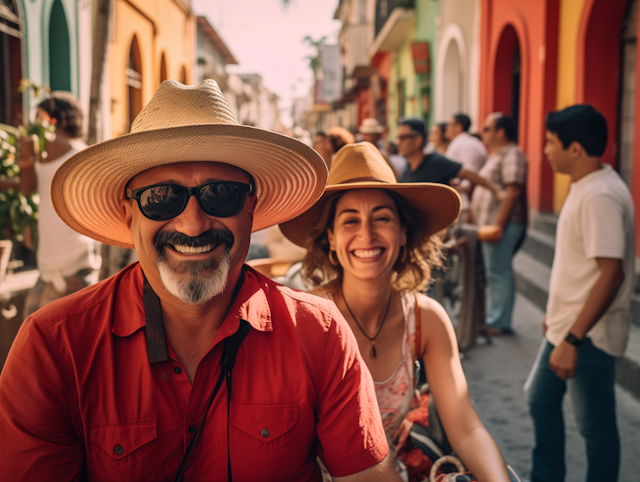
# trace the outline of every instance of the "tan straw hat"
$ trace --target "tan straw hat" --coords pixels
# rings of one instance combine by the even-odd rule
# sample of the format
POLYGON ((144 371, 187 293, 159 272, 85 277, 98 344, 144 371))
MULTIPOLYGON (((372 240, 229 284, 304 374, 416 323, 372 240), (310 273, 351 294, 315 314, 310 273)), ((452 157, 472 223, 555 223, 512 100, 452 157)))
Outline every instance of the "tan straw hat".
POLYGON ((131 178, 148 169, 169 164, 197 161, 213 161, 231 165, 247 171, 254 178, 258 202, 254 214, 253 231, 259 230, 295 217, 313 205, 322 194, 328 174, 325 162, 314 150, 296 139, 257 128, 239 125, 215 81, 207 79, 196 86, 186 86, 168 79, 162 83, 151 100, 134 121, 131 133, 92 146, 72 156, 56 171, 51 184, 51 195, 54 208, 61 219, 76 231, 104 243, 133 249, 133 243, 121 211, 120 203, 125 197, 125 186, 131 178))
POLYGON ((459 194, 452 188, 443 184, 429 183, 397 183, 394 173, 375 146, 368 141, 344 146, 338 153, 332 163, 329 175, 329 184, 320 200, 306 212, 291 220, 281 224, 280 228, 284 235, 297 245, 307 248, 311 231, 318 221, 326 203, 334 193, 348 190, 374 188, 390 190, 401 196, 412 206, 423 214, 423 219, 427 229, 427 235, 432 235, 448 227, 456 221, 460 213, 461 203, 459 194))
POLYGON ((365 118, 359 128, 359 132, 363 134, 379 134, 384 131, 384 127, 380 125, 376 118, 365 118))

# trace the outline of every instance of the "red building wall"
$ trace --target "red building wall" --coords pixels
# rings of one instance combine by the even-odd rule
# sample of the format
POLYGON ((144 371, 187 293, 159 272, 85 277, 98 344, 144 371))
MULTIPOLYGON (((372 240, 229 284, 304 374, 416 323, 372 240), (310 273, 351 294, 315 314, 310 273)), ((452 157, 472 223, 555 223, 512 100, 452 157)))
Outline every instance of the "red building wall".
POLYGON ((533 1, 511 0, 482 0, 480 95, 479 115, 482 120, 493 111, 501 111, 511 114, 511 70, 513 55, 517 45, 520 51, 519 142, 529 161, 529 172, 528 185, 529 207, 541 211, 551 211, 553 198, 553 177, 551 169, 543 155, 544 141, 544 120, 547 113, 555 109, 556 101, 557 54, 558 44, 559 0, 539 0, 533 1))

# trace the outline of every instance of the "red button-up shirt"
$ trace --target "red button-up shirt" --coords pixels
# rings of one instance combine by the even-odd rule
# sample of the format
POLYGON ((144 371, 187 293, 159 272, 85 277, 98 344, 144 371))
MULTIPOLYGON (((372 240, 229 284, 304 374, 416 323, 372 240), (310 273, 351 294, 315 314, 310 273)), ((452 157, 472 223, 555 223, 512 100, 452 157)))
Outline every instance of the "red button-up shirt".
POLYGON ((227 394, 224 382, 211 407, 185 474, 185 481, 226 480, 228 448, 234 480, 321 480, 316 460, 318 454, 334 477, 357 473, 381 461, 389 453, 369 372, 360 356, 354 337, 335 305, 318 297, 286 288, 246 267, 246 277, 211 347, 198 366, 192 385, 168 341, 168 360, 149 364, 146 342, 142 270, 137 263, 105 281, 48 305, 24 321, 0 376, 0 480, 58 481, 173 481, 194 429, 198 426, 219 373, 223 340, 238 330, 240 318, 249 322, 253 328, 241 345, 234 370, 230 414, 227 418, 227 394))

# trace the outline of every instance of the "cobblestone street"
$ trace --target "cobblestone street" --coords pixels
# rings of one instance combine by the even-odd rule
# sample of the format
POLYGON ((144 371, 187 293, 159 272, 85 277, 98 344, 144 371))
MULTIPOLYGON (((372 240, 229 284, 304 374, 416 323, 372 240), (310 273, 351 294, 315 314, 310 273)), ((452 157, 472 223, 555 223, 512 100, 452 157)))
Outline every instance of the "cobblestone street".
MULTIPOLYGON (((523 394, 523 387, 536 355, 542 339, 540 327, 543 313, 522 296, 517 295, 513 327, 516 335, 494 338, 492 345, 485 345, 484 340, 464 354, 463 364, 474 403, 481 419, 498 444, 507 461, 524 480, 528 480, 531 467, 531 453, 534 441, 533 426, 523 394)), ((640 472, 640 403, 616 385, 618 424, 621 438, 622 454, 620 482, 636 481, 640 472)), ((585 480, 586 460, 584 444, 577 430, 568 397, 566 397, 564 407, 566 430, 566 455, 567 473, 566 482, 581 482, 585 480)))

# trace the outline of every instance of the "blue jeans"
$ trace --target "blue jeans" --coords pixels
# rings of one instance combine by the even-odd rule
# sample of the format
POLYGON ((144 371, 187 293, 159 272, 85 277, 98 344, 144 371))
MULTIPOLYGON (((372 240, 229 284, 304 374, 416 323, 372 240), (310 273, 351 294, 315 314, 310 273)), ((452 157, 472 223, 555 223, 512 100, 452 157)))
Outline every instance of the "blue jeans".
POLYGON ((512 259, 525 233, 525 228, 522 224, 508 223, 504 228, 501 240, 497 243, 482 242, 481 245, 489 295, 488 310, 486 321, 488 326, 501 329, 511 329, 512 316, 515 300, 515 278, 512 263, 512 259))
POLYGON ((615 410, 615 358, 595 347, 589 338, 585 337, 578 348, 578 359, 575 377, 563 382, 549 367, 549 358, 555 346, 544 340, 525 387, 525 394, 534 423, 535 441, 531 482, 563 482, 565 477, 565 436, 562 403, 565 392, 568 387, 577 426, 586 443, 588 467, 586 482, 615 482, 618 477, 620 458, 620 447, 615 410))

